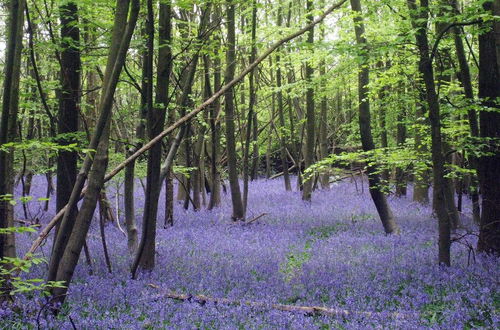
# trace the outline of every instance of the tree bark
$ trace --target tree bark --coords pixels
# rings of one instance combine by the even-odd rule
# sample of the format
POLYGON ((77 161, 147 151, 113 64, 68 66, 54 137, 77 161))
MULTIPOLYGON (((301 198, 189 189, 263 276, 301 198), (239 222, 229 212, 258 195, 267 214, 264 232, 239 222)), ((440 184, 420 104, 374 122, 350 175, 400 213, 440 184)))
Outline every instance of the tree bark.
MULTIPOLYGON (((24 0, 13 0, 9 2, 8 13, 6 55, 4 70, 2 109, 0 127, 0 145, 10 142, 12 142, 16 139, 18 107, 19 103, 19 86, 21 63, 21 57, 24 15, 24 8, 26 4, 24 0)), ((13 208, 9 202, 14 190, 13 150, 0 151, 0 228, 14 227, 13 208)), ((16 256, 15 243, 15 235, 12 233, 0 235, 0 259, 16 256)), ((8 281, 2 281, 2 286, 0 286, 0 302, 10 299, 8 281)))
POLYGON ((426 90, 426 98, 429 111, 429 119, 431 127, 431 138, 432 142, 431 149, 433 168, 433 193, 434 209, 438 218, 439 238, 439 263, 450 266, 450 244, 451 227, 450 218, 447 209, 445 190, 446 185, 444 176, 445 174, 444 163, 445 161, 442 149, 442 145, 440 115, 440 108, 435 86, 434 74, 430 56, 427 35, 428 0, 421 0, 418 9, 415 0, 406 0, 411 13, 412 26, 417 29, 416 36, 416 40, 419 51, 419 70, 425 84, 426 90))
POLYGON ((99 119, 90 144, 90 149, 96 150, 95 155, 88 154, 78 176, 62 221, 60 231, 54 249, 55 254, 50 259, 48 280, 64 281, 65 288, 52 288, 51 292, 54 304, 64 302, 67 290, 69 286, 95 210, 100 191, 105 181, 105 173, 107 165, 107 153, 111 115, 114 95, 121 71, 125 61, 126 55, 137 20, 140 6, 140 0, 118 0, 109 56, 103 81, 103 89, 99 105, 100 111, 99 119), (78 202, 88 172, 89 176, 88 184, 82 206, 74 221, 69 217, 71 208, 78 202), (70 237, 64 245, 59 238, 63 232, 70 237))
MULTIPOLYGON (((64 135, 77 133, 79 129, 80 97, 81 86, 80 81, 81 64, 79 47, 80 39, 78 16, 78 8, 76 2, 70 1, 60 6, 59 10, 60 14, 61 30, 60 75, 61 88, 59 95, 58 130, 58 134, 64 135)), ((57 158, 56 205, 56 211, 60 210, 68 203, 70 195, 76 180, 78 155, 76 151, 59 151, 57 158)), ((70 135, 57 138, 59 145, 68 145, 77 141, 76 137, 70 135)), ((77 212, 76 205, 71 212, 73 212, 72 219, 77 212)), ((55 237, 58 232, 56 226, 55 237)))
MULTIPOLYGON (((474 96, 469 65, 465 53, 462 37, 462 32, 460 27, 455 27, 453 30, 454 43, 460 71, 459 77, 464 90, 464 94, 472 107, 474 101, 474 96)), ((473 216, 475 223, 480 223, 480 210, 477 173, 472 175, 471 182, 471 186, 470 190, 473 209, 473 216)), ((468 111, 468 116, 470 131, 472 137, 479 137, 479 126, 476 111, 471 107, 468 111)), ((477 158, 473 155, 469 155, 470 168, 477 172, 477 158)), ((452 1, 455 13, 458 13, 458 4, 456 0, 452 1)))
MULTIPOLYGON (((287 139, 288 135, 285 130, 286 129, 284 113, 283 94, 281 89, 282 85, 281 57, 279 52, 277 52, 276 57, 276 83, 277 91, 276 95, 277 103, 278 118, 280 127, 279 134, 280 141, 281 145, 280 152, 281 164, 283 169, 283 173, 285 188, 288 191, 292 191, 290 177, 288 169, 289 168, 288 163, 286 151, 287 147, 287 139)), ((282 15, 281 4, 278 9, 277 25, 280 27, 282 26, 282 15)))
MULTIPOLYGON (((314 87, 312 82, 314 71, 310 62, 307 62, 305 66, 305 80, 307 81, 306 100, 306 137, 304 155, 304 163, 305 169, 309 168, 314 162, 315 136, 316 122, 315 118, 314 87)), ((313 188, 313 178, 311 177, 303 182, 302 199, 310 202, 313 188)), ((313 2, 310 0, 306 1, 307 21, 311 22, 313 18, 312 14, 313 8, 313 2)), ((313 47, 314 39, 314 26, 308 31, 307 38, 308 47, 313 47)))
MULTIPOLYGON (((226 135, 226 144, 228 160, 228 170, 232 204, 232 217, 233 221, 243 221, 245 217, 245 210, 242 199, 238 177, 236 146, 235 129, 234 90, 230 88, 225 91, 225 113, 226 135)), ((227 44, 226 61, 225 82, 233 81, 236 64, 235 43, 235 6, 233 0, 226 0, 226 7, 227 31, 227 44)))
MULTIPOLYGON (((500 143, 500 105, 498 99, 500 95, 500 62, 497 57, 500 39, 494 37, 500 33, 498 25, 494 25, 490 22, 485 22, 487 29, 479 37, 479 97, 484 108, 490 108, 480 111, 480 137, 488 144, 478 160, 478 167, 479 179, 482 197, 482 207, 478 245, 478 250, 483 252, 500 255, 500 222, 498 216, 500 212, 500 153, 499 149, 500 143)), ((499 0, 495 0, 495 4, 486 1, 483 5, 485 12, 499 14, 500 8, 499 0)))

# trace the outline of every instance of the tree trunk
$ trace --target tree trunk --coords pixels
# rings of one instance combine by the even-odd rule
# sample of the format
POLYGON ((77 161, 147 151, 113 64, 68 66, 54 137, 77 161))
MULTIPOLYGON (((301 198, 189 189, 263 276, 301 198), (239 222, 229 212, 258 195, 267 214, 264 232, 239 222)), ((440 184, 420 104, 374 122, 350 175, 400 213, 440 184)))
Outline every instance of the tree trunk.
MULTIPOLYGON (((6 55, 4 70, 2 109, 0 127, 0 145, 14 141, 16 137, 17 125, 17 118, 19 99, 19 83, 21 64, 21 57, 25 0, 13 0, 9 2, 8 13, 6 55)), ((13 167, 13 150, 7 151, 0 151, 0 229, 14 227, 13 208, 9 201, 8 195, 13 195, 14 172, 13 167)), ((12 233, 0 235, 0 259, 16 256, 15 245, 15 235, 12 233)), ((6 285, 7 281, 2 281, 2 286, 0 286, 0 303, 10 298, 9 297, 10 288, 6 285)))
MULTIPOLYGON (((479 36, 479 96, 484 107, 491 108, 480 112, 480 137, 488 141, 484 153, 478 158, 478 167, 479 179, 482 197, 482 207, 478 247, 479 251, 500 255, 500 222, 498 216, 500 212, 500 154, 499 150, 500 130, 500 105, 498 99, 500 95, 500 62, 497 58, 500 38, 494 38, 500 31, 500 27, 496 25, 491 26, 492 22, 484 22, 488 29, 479 36)), ((483 3, 483 8, 490 13, 494 10, 495 15, 500 15, 500 1, 496 0, 494 3, 489 2, 483 3)))
MULTIPOLYGON (((276 92, 277 104, 278 118, 280 127, 279 134, 280 141, 281 145, 280 152, 281 164, 283 169, 283 173, 285 188, 288 191, 292 191, 290 177, 288 169, 289 168, 288 163, 286 150, 287 146, 288 134, 286 133, 286 129, 284 113, 283 94, 281 89, 282 85, 281 57, 279 52, 277 52, 276 59, 276 64, 277 68, 276 75, 276 80, 277 94, 276 92)), ((282 27, 282 15, 281 6, 279 6, 278 11, 277 23, 278 27, 282 27)))
POLYGON ((412 17, 412 24, 415 29, 418 29, 416 33, 416 40, 419 51, 419 70, 425 84, 427 104, 429 109, 429 118, 431 129, 431 136, 432 144, 431 149, 433 168, 433 194, 434 208, 438 219, 439 237, 439 263, 450 265, 450 247, 451 243, 450 239, 451 229, 450 219, 448 215, 445 192, 445 182, 444 157, 442 149, 442 145, 440 119, 440 108, 436 92, 433 69, 429 51, 427 35, 428 0, 421 0, 420 8, 417 8, 415 0, 407 0, 409 9, 413 12, 412 17), (414 14, 418 9, 419 15, 414 14))
MULTIPOLYGON (((218 100, 211 105, 209 109, 210 117, 211 139, 211 171, 212 183, 209 203, 208 208, 210 210, 220 205, 221 201, 221 196, 220 173, 218 169, 220 154, 220 145, 221 127, 219 118, 220 110, 220 101, 218 100)), ((220 70, 221 68, 220 59, 216 57, 213 64, 214 72, 213 74, 214 78, 214 92, 220 91, 221 83, 221 75, 220 70)), ((219 38, 216 42, 220 43, 219 38)), ((204 57, 208 61, 208 57, 204 57)))
POLYGON ((100 191, 104 183, 104 177, 107 165, 107 152, 111 117, 114 94, 125 59, 132 35, 136 24, 140 6, 140 0, 118 0, 109 55, 103 82, 103 88, 99 105, 99 119, 88 149, 96 149, 96 154, 88 154, 85 159, 72 192, 68 205, 61 223, 60 232, 55 243, 54 252, 50 259, 48 280, 64 281, 65 288, 52 288, 51 292, 54 304, 63 303, 81 252, 96 206, 100 191), (70 217, 70 212, 80 197, 88 173, 89 177, 86 193, 81 207, 74 222, 70 217), (68 235, 67 244, 63 244, 61 237, 68 235))
MULTIPOLYGON (((416 118, 416 124, 414 136, 416 153, 423 156, 427 151, 427 146, 423 141, 427 133, 429 124, 426 118, 426 97, 424 89, 423 91, 424 86, 420 86, 419 91, 419 99, 416 105, 416 109, 415 114, 416 118)), ((425 205, 429 204, 429 185, 430 175, 429 170, 425 168, 414 175, 414 182, 413 201, 425 205)))
MULTIPOLYGON (((81 65, 79 45, 80 40, 80 36, 78 24, 78 8, 76 2, 70 1, 60 6, 61 35, 60 70, 60 81, 61 83, 58 118, 58 134, 66 134, 67 137, 58 138, 57 142, 61 145, 68 145, 77 141, 75 136, 67 135, 79 131, 80 95, 80 79, 81 65)), ((56 205, 56 212, 60 211, 68 202, 77 177, 77 165, 78 155, 76 151, 59 151, 57 158, 56 205)), ((75 206, 71 218, 73 218, 77 211, 75 206)), ((55 233, 57 237, 57 226, 55 233)))
MULTIPOLYGON (((309 168, 314 162, 315 136, 316 123, 315 116, 314 91, 314 86, 312 82, 314 71, 311 65, 308 61, 305 66, 305 80, 307 81, 306 100, 306 137, 304 155, 304 163, 305 169, 309 168)), ((303 182, 302 199, 305 201, 311 201, 311 198, 313 186, 313 177, 310 177, 303 182)), ((311 22, 313 18, 313 2, 309 0, 306 1, 307 21, 311 22)), ((308 31, 307 38, 308 47, 313 47, 314 39, 314 28, 312 28, 308 31)))
MULTIPOLYGON (((228 170, 232 204, 233 211, 232 216, 233 221, 243 221, 245 217, 245 211, 241 194, 238 178, 236 146, 235 129, 234 89, 230 88, 225 93, 225 112, 226 134, 226 144, 228 160, 228 170)), ((226 0, 226 7, 227 31, 227 43, 226 62, 225 81, 228 82, 234 79, 234 74, 236 65, 235 46, 235 8, 233 0, 226 0)))
MULTIPOLYGON (((361 55, 363 58, 363 62, 359 64, 358 83, 359 93, 359 122, 362 146, 364 151, 369 151, 375 149, 371 129, 371 122, 368 90, 369 80, 368 55, 367 43, 364 34, 364 27, 360 0, 350 0, 352 9, 358 14, 354 19, 356 39, 358 44, 361 48, 361 55)), ((381 182, 378 170, 374 165, 368 165, 367 170, 370 194, 376 207, 385 231, 388 234, 396 233, 400 230, 397 225, 384 193, 380 190, 381 182)))
MULTIPOLYGON (((162 131, 165 122, 168 104, 169 88, 168 89, 171 70, 172 55, 170 45, 172 37, 171 10, 171 6, 170 2, 160 2, 159 37, 160 47, 158 56, 157 73, 156 98, 154 106, 153 103, 153 65, 154 23, 153 0, 148 0, 147 4, 148 10, 147 16, 146 31, 148 38, 148 72, 147 76, 148 82, 146 95, 148 112, 147 117, 148 133, 150 140, 162 131)), ((132 273, 134 278, 137 267, 146 270, 153 270, 155 263, 156 226, 157 220, 158 202, 162 181, 160 179, 162 148, 162 144, 157 144, 151 148, 148 154, 147 174, 147 178, 141 240, 132 269, 132 273)))
MULTIPOLYGON (((467 100, 468 100, 472 106, 474 102, 474 96, 470 71, 464 48, 462 37, 462 32, 460 27, 454 27, 453 32, 454 42, 460 71, 459 74, 460 80, 464 90, 464 94, 467 100)), ((471 175, 470 191, 473 208, 473 216, 475 223, 480 223, 480 213, 479 198, 477 173, 471 175)), ((468 115, 471 137, 479 137, 479 126, 476 112, 472 107, 468 111, 468 115)), ((477 158, 472 154, 468 156, 471 169, 477 172, 477 158)), ((452 0, 455 13, 458 14, 458 4, 456 0, 452 0)))
MULTIPOLYGON (((404 110, 405 109, 401 109, 397 119, 397 127, 396 142, 399 147, 403 147, 406 139, 406 126, 404 122, 405 115, 404 110)), ((402 196, 406 196, 407 188, 407 183, 405 170, 397 166, 396 171, 396 196, 400 197, 402 196)))

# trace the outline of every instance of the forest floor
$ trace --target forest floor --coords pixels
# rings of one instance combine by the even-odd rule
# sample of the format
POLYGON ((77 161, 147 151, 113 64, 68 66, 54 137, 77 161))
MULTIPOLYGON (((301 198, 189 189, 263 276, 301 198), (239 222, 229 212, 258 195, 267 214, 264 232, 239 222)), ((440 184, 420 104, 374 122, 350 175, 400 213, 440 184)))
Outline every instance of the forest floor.
MULTIPOLYGON (((23 307, 16 311, 0 308, 0 328, 121 329, 153 328, 206 329, 249 329, 382 328, 407 329, 428 328, 451 329, 500 327, 499 260, 475 255, 470 248, 475 246, 474 226, 468 218, 469 210, 464 210, 463 223, 471 229, 453 234, 464 238, 452 245, 452 267, 444 268, 437 265, 437 222, 431 215, 431 209, 412 202, 411 196, 400 198, 390 197, 391 207, 402 230, 400 235, 386 236, 369 195, 366 182, 347 180, 336 184, 328 191, 315 191, 310 205, 301 201, 300 192, 284 192, 283 182, 278 179, 273 181, 259 180, 250 184, 248 219, 267 213, 250 225, 233 224, 230 220, 230 195, 223 195, 223 206, 213 211, 185 211, 180 203, 175 205, 175 226, 163 230, 163 196, 160 201, 156 267, 152 273, 140 274, 139 280, 131 280, 129 270, 131 259, 127 251, 127 239, 114 224, 106 227, 107 242, 111 257, 112 273, 107 271, 96 217, 87 241, 93 264, 93 276, 82 258, 76 271, 66 304, 57 319, 42 311, 43 299, 27 295, 18 297, 15 304, 23 307), (210 297, 264 303, 260 306, 217 303, 198 304, 194 299, 179 301, 164 296, 171 291, 181 294, 205 295, 210 297), (327 316, 277 310, 271 304, 321 306, 350 312, 342 316, 327 316)), ((42 206, 36 199, 44 195, 45 183, 42 177, 35 179, 32 193, 35 198, 29 203, 30 215, 46 222, 54 212, 52 201, 47 215, 41 212, 42 206)), ((25 252, 37 234, 18 234, 19 255, 25 252)), ((44 278, 48 266, 42 263, 33 269, 29 277, 44 278)), ((139 220, 143 204, 142 187, 137 185, 136 207, 139 220)), ((114 183, 108 187, 108 196, 116 212, 114 183)), ((41 254, 48 259, 52 244, 50 240, 41 248, 41 254)), ((121 197, 117 207, 123 224, 121 197)), ((19 217, 24 218, 22 207, 17 205, 19 217)))

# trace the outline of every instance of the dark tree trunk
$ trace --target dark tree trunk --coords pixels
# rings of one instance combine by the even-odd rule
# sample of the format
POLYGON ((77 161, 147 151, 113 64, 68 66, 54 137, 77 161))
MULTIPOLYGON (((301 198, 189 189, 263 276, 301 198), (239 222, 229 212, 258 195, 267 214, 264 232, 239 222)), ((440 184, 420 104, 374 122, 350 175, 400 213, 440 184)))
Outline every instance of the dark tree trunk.
MULTIPOLYGON (((68 145, 77 141, 76 137, 67 134, 76 133, 79 129, 80 95, 80 79, 81 65, 79 45, 80 39, 78 16, 78 8, 76 2, 70 1, 65 3, 59 8, 61 25, 60 78, 61 83, 58 118, 58 134, 66 134, 66 136, 56 139, 60 145, 68 145)), ((56 208, 57 213, 67 204, 76 180, 78 155, 76 151, 59 151, 57 158, 56 208)), ((75 206, 72 217, 73 218, 77 211, 75 206)), ((57 226, 55 233, 57 237, 57 226)))
MULTIPOLYGON (((16 140, 18 106, 19 104, 19 84, 21 64, 21 57, 25 0, 13 0, 9 2, 8 11, 6 55, 4 70, 2 109, 0 127, 0 145, 16 140)), ((6 195, 13 194, 14 175, 13 164, 13 150, 0 151, 0 196, 3 197, 6 195)), ((13 208, 9 202, 9 198, 0 198, 0 228, 14 227, 13 208)), ((15 245, 15 235, 12 233, 0 235, 0 259, 16 256, 15 245)), ((2 281, 2 286, 0 286, 0 303, 10 298, 9 294, 10 288, 4 284, 8 281, 2 281)))
MULTIPOLYGON (((396 169, 396 196, 400 197, 402 196, 406 196, 407 188, 406 171, 398 166, 396 169)), ((404 122, 405 116, 404 110, 400 110, 400 112, 398 115, 397 127, 396 142, 399 147, 403 147, 406 139, 406 126, 404 122)))
MULTIPOLYGON (((148 10, 146 28, 146 33, 148 37, 148 72, 147 76, 148 82, 146 92, 146 102, 148 111, 147 118, 147 129, 150 140, 162 132, 165 122, 168 104, 169 80, 172 66, 171 62, 172 56, 170 44, 172 38, 171 5, 169 1, 160 3, 159 32, 160 47, 158 57, 156 94, 155 105, 153 105, 153 68, 154 16, 152 0, 148 0, 147 4, 148 10)), ((151 148, 148 154, 147 178, 141 240, 132 269, 132 275, 135 279, 136 269, 152 270, 155 265, 156 228, 159 196, 162 182, 160 179, 162 148, 160 143, 151 148)))
MULTIPOLYGON (((250 151, 252 132, 255 123, 254 120, 254 109, 256 101, 255 78, 255 70, 252 70, 249 74, 249 100, 247 122, 243 163, 243 204, 245 212, 247 208, 248 194, 248 186, 250 167, 250 151)), ((256 0, 252 0, 252 21, 250 35, 251 33, 251 49, 249 61, 251 63, 255 60, 256 54, 256 36, 257 14, 257 7, 256 0)), ((254 144, 253 148, 255 148, 254 144)))
MULTIPOLYGON (((211 171, 212 183, 209 203, 208 208, 210 210, 220 205, 221 201, 221 194, 220 173, 218 168, 220 155, 220 145, 221 127, 219 117, 220 109, 221 105, 219 99, 211 105, 209 110, 210 114, 211 142, 211 165, 210 167, 211 171)), ((214 92, 217 92, 221 86, 221 68, 220 59, 216 57, 213 64, 214 72, 214 92)), ((221 42, 217 38, 218 43, 221 42)))
POLYGON ((448 212, 445 192, 446 186, 444 175, 445 175, 444 164, 445 160, 442 149, 442 145, 440 115, 440 108, 436 91, 433 68, 430 56, 427 35, 428 0, 421 0, 420 8, 417 8, 415 0, 407 0, 408 6, 412 13, 412 24, 414 28, 418 29, 416 33, 416 40, 419 51, 419 69, 426 87, 426 97, 429 110, 429 118, 431 129, 431 136, 432 144, 431 149, 433 168, 433 195, 434 209, 438 218, 439 236, 439 263, 450 265, 450 244, 451 227, 450 218, 448 212), (418 15, 415 13, 419 11, 418 15))
MULTIPOLYGON (((351 4, 352 10, 359 14, 354 19, 356 37, 357 43, 361 48, 361 55, 363 58, 363 63, 360 63, 358 76, 359 92, 359 122, 362 146, 365 151, 373 150, 375 147, 371 131, 371 121, 368 90, 369 80, 368 55, 367 43, 364 34, 364 26, 361 14, 362 13, 360 0, 351 0, 351 4)), ((368 165, 367 170, 370 194, 373 200, 384 228, 385 232, 389 234, 398 232, 399 230, 385 195, 380 188, 382 184, 378 173, 378 169, 373 165, 368 165)))
MULTIPOLYGON (((500 105, 498 99, 500 95, 500 62, 497 57, 500 38, 495 38, 495 34, 500 33, 500 27, 488 22, 486 31, 479 36, 479 95, 483 106, 492 109, 480 111, 480 137, 488 141, 484 153, 478 160, 478 167, 479 179, 482 197, 482 209, 480 223, 480 231, 478 245, 479 251, 500 255, 500 222, 498 216, 500 212, 500 152, 499 148, 500 142, 500 105)), ((496 0, 494 4, 489 2, 483 4, 483 8, 490 13, 494 10, 496 15, 500 15, 500 2, 496 0)))
MULTIPOLYGON (((460 72, 459 77, 464 90, 464 95, 470 103, 472 105, 474 101, 474 96, 470 71, 464 48, 462 37, 462 32, 460 27, 454 27, 453 32, 456 54, 458 60, 460 72)), ((480 223, 480 212, 479 199, 477 174, 473 174, 471 177, 470 190, 473 209, 473 218, 476 223, 480 223)), ((476 112, 472 107, 468 111, 468 115, 471 137, 479 137, 479 126, 476 112)), ((470 166, 471 169, 477 172, 477 158, 473 155, 468 155, 470 166)), ((454 11, 458 14, 458 5, 456 0, 453 0, 454 11)))
MULTIPOLYGON (((231 217, 235 221, 240 221, 245 219, 245 211, 241 194, 240 187, 238 180, 237 158, 236 149, 235 126, 234 93, 234 89, 230 88, 225 93, 225 113, 226 135, 226 146, 227 150, 229 179, 233 212, 231 217)), ((226 62, 225 81, 226 83, 234 79, 236 63, 235 44, 235 8, 233 0, 226 0, 226 7, 227 31, 227 43, 226 62)))
POLYGON ((63 303, 89 229, 99 195, 104 183, 104 177, 108 159, 107 152, 109 141, 109 132, 114 94, 122 68, 125 62, 126 55, 137 20, 140 6, 140 0, 118 0, 109 54, 103 82, 103 88, 99 105, 99 118, 88 149, 96 150, 95 154, 87 155, 78 175, 63 218, 50 261, 48 279, 63 282, 65 286, 61 288, 51 288, 54 306, 58 303, 63 303), (80 197, 87 176, 88 174, 88 183, 86 193, 80 209, 73 222, 70 210, 75 206, 80 197), (65 235, 69 237, 65 245, 63 239, 65 235))

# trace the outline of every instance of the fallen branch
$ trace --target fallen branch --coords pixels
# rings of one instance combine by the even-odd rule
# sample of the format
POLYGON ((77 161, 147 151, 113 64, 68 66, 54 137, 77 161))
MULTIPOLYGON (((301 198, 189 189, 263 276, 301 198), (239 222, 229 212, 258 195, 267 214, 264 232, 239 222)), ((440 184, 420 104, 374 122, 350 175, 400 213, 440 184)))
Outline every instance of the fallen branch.
MULTIPOLYGON (((361 316, 370 318, 377 317, 385 318, 390 317, 400 319, 406 319, 418 317, 420 313, 412 312, 393 312, 389 313, 379 312, 357 311, 352 311, 344 309, 340 309, 317 306, 306 306, 277 304, 273 304, 262 302, 240 300, 236 300, 225 298, 216 298, 202 295, 179 294, 171 291, 166 291, 152 298, 144 299, 150 301, 165 298, 185 302, 193 302, 202 305, 209 303, 216 305, 228 305, 245 306, 255 308, 276 310, 293 313, 299 313, 304 314, 307 316, 323 316, 336 317, 361 316)), ((160 287, 154 284, 149 284, 147 285, 158 290, 160 287)))
MULTIPOLYGON (((278 173, 268 178, 271 180, 275 179, 283 175, 284 173, 285 172, 282 172, 278 173)), ((291 166, 288 170, 289 172, 297 167, 296 166, 295 164, 291 166)))
POLYGON ((250 220, 243 223, 244 225, 248 225, 267 215, 269 214, 267 213, 263 213, 258 216, 250 220))
MULTIPOLYGON (((261 55, 252 63, 248 66, 236 77, 231 81, 222 87, 208 99, 192 111, 182 117, 132 154, 126 160, 121 163, 105 176, 104 181, 107 182, 142 154, 151 148, 157 143, 197 115, 223 95, 228 90, 245 78, 245 76, 249 73, 278 48, 287 42, 303 34, 321 22, 331 13, 343 5, 348 0, 342 0, 328 8, 325 12, 308 25, 296 32, 291 34, 276 42, 261 55)), ((30 255, 34 253, 52 229, 61 220, 67 207, 63 207, 41 232, 28 251, 25 255, 23 259, 29 259, 30 255)), ((84 187, 80 196, 82 198, 86 191, 86 187, 84 187)))

